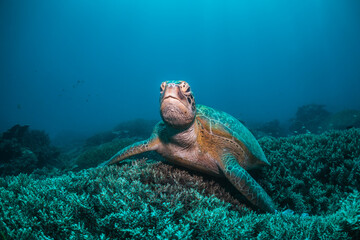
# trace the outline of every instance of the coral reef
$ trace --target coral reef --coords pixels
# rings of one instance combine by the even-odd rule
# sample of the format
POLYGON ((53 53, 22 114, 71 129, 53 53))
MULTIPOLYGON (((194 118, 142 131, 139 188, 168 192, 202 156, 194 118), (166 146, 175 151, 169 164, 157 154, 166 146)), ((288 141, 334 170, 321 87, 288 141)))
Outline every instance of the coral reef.
POLYGON ((351 129, 344 131, 333 131, 318 135, 308 134, 276 139, 271 137, 262 138, 260 142, 272 166, 251 172, 274 200, 280 212, 275 214, 260 214, 242 203, 238 192, 224 179, 216 179, 159 162, 140 160, 135 160, 116 166, 83 170, 77 173, 71 172, 61 175, 55 173, 48 177, 44 177, 41 172, 29 175, 23 174, 0 179, 0 239, 84 239, 122 239, 126 238, 137 239, 252 239, 360 239, 360 197, 359 189, 360 169, 360 129, 351 129), (289 210, 283 211, 289 208, 295 210, 293 214, 289 210))
POLYGON ((147 138, 150 136, 155 125, 158 121, 154 120, 136 119, 134 120, 128 121, 121 123, 118 125, 113 129, 113 133, 117 134, 119 138, 129 138, 134 137, 143 138, 147 138))
POLYGON ((19 172, 30 173, 35 169, 47 166, 61 166, 61 162, 59 157, 60 153, 58 149, 51 145, 49 137, 44 131, 34 130, 29 130, 29 126, 25 126, 15 125, 7 131, 3 133, 0 139, 0 175, 13 175, 21 173, 19 172))
POLYGON ((286 135, 286 131, 285 130, 281 125, 279 120, 271 120, 273 121, 266 122, 250 129, 256 138, 260 138, 266 136, 277 137, 281 137, 286 135))
POLYGON ((345 131, 329 131, 320 135, 308 134, 294 136, 286 138, 272 138, 268 137, 258 140, 271 164, 270 168, 263 168, 257 174, 263 178, 259 181, 272 196, 276 198, 276 202, 282 207, 290 208, 299 213, 321 214, 336 210, 334 203, 338 202, 348 194, 354 190, 359 190, 360 182, 360 129, 352 129, 345 131))
MULTIPOLYGON (((139 140, 136 138, 117 138, 109 142, 104 143, 98 146, 93 146, 91 147, 85 146, 82 151, 76 158, 75 163, 78 169, 83 169, 88 168, 95 167, 102 163, 110 158, 123 148, 132 144, 139 140)), ((145 157, 150 158, 156 160, 163 160, 160 155, 154 152, 145 152, 147 153, 140 154, 131 158, 132 159, 140 158, 145 157)))
POLYGON ((294 239, 315 238, 334 239, 350 239, 358 234, 358 224, 360 197, 358 192, 354 192, 337 204, 341 206, 339 210, 327 216, 311 216, 292 214, 257 214, 239 204, 235 206, 227 201, 237 203, 235 199, 223 190, 219 184, 188 172, 160 163, 147 163, 143 161, 135 161, 132 163, 100 169, 93 169, 40 180, 33 176, 21 174, 15 177, 0 180, 0 203, 4 210, 0 214, 0 231, 5 239, 42 239, 49 238, 58 239, 81 238, 86 234, 88 239, 118 239, 127 238, 138 239, 143 238, 192 239, 196 238, 209 239, 227 239, 250 238, 267 239, 271 238, 294 239))
POLYGON ((136 142, 136 139, 132 138, 125 138, 121 139, 114 139, 114 140, 110 142, 104 143, 98 146, 88 147, 85 148, 81 154, 77 157, 76 162, 77 166, 81 169, 93 167, 95 167, 101 163, 107 160, 120 150, 123 148, 136 142))
POLYGON ((299 134, 308 133, 312 133, 319 134, 329 130, 344 130, 352 128, 360 128, 360 111, 356 110, 345 110, 335 113, 331 113, 326 110, 324 105, 311 104, 299 107, 294 118, 290 120, 291 124, 289 129, 294 135, 299 134))
POLYGON ((16 125, 15 125, 2 134, 2 138, 5 139, 9 140, 10 139, 14 139, 21 140, 25 134, 27 131, 28 133, 29 125, 26 125, 22 126, 18 124, 16 125))
POLYGON ((92 136, 87 139, 86 140, 85 146, 89 147, 90 146, 97 146, 105 143, 110 142, 116 138, 117 136, 118 135, 110 131, 106 131, 108 132, 104 132, 96 134, 92 136))
POLYGON ((344 110, 333 114, 322 123, 322 128, 325 130, 335 129, 338 130, 343 130, 353 128, 360 128, 360 111, 356 110, 344 110))
POLYGON ((295 134, 310 133, 320 133, 324 131, 321 128, 321 124, 332 114, 326 110, 324 105, 312 104, 308 104, 310 105, 305 105, 298 108, 295 118, 291 119, 291 124, 289 128, 289 130, 295 134))

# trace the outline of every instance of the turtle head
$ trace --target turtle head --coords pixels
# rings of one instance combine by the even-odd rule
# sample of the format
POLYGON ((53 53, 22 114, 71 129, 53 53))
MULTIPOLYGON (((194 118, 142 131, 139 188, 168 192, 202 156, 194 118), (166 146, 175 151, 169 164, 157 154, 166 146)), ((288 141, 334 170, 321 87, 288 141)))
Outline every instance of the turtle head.
POLYGON ((172 127, 179 129, 184 129, 189 127, 194 121, 196 113, 195 100, 189 84, 187 82, 179 80, 172 80, 163 82, 160 87, 160 113, 162 118, 164 122, 172 127))

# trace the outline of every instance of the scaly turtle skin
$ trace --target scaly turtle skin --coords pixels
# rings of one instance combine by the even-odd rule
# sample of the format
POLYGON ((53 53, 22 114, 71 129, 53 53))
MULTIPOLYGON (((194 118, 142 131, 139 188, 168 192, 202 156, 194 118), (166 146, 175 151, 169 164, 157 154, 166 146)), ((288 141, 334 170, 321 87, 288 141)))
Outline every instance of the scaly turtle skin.
POLYGON ((251 203, 268 212, 275 212, 275 208, 271 199, 259 184, 248 174, 246 170, 269 164, 260 146, 254 136, 236 119, 227 113, 215 110, 209 107, 199 105, 195 105, 195 100, 190 88, 189 84, 184 81, 166 81, 161 84, 160 91, 160 112, 162 119, 155 127, 153 132, 149 139, 135 143, 121 150, 110 159, 101 165, 102 166, 116 163, 134 155, 148 151, 156 151, 168 161, 175 164, 216 176, 225 176, 251 203))

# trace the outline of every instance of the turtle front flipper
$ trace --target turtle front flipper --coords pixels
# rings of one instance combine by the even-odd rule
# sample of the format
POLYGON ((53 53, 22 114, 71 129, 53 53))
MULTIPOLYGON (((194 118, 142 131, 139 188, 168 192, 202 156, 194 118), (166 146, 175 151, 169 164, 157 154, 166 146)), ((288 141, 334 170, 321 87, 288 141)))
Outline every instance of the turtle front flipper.
POLYGON ((275 212, 275 208, 274 204, 272 200, 262 187, 252 178, 248 172, 239 165, 236 159, 232 154, 228 153, 224 153, 222 157, 222 162, 223 164, 222 169, 226 177, 252 204, 260 208, 265 211, 273 213, 275 212))
POLYGON ((137 142, 131 145, 124 148, 117 153, 107 161, 106 161, 98 166, 101 167, 119 162, 131 156, 150 151, 156 150, 160 142, 157 136, 153 136, 148 139, 143 141, 141 141, 137 142))

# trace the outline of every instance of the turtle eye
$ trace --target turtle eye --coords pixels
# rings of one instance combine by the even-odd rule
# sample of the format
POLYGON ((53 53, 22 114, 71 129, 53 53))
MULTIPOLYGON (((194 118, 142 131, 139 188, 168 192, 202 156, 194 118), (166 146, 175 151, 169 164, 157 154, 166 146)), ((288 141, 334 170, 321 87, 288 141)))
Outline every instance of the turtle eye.
POLYGON ((189 93, 191 90, 189 86, 188 89, 187 88, 186 93, 189 93))
POLYGON ((163 82, 160 86, 160 92, 164 91, 166 84, 166 82, 163 82))

